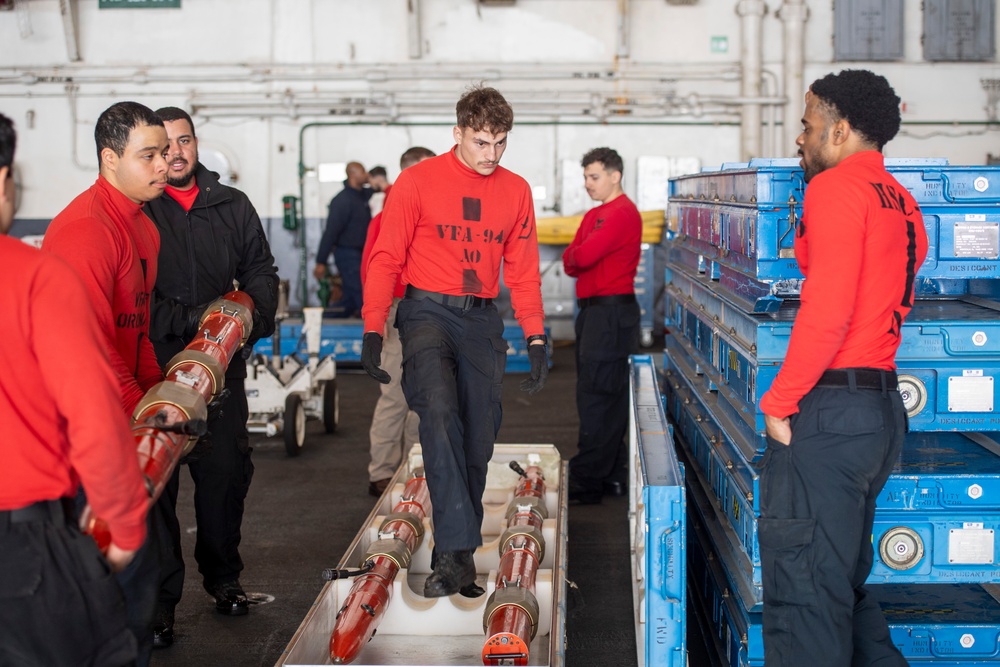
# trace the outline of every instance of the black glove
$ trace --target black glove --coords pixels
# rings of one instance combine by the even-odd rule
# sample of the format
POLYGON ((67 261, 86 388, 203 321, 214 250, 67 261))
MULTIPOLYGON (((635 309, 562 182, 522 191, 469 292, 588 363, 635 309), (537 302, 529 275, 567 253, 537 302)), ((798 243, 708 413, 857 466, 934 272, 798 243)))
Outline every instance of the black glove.
POLYGON ((363 337, 363 344, 361 357, 364 370, 373 378, 383 384, 388 384, 391 379, 390 375, 380 367, 381 363, 381 356, 383 340, 382 336, 374 332, 366 332, 363 337))
POLYGON ((530 377, 523 380, 520 384, 520 389, 527 392, 530 395, 534 395, 544 387, 549 373, 548 364, 548 352, 546 343, 529 345, 528 348, 528 353, 530 364, 530 377))
POLYGON ((223 414, 223 407, 232 393, 228 387, 224 387, 214 399, 207 404, 207 420, 210 424, 220 418, 223 414))
POLYGON ((267 328, 264 317, 256 308, 253 312, 252 321, 252 328, 247 341, 247 346, 252 347, 253 343, 262 338, 267 328))
POLYGON ((208 304, 198 306, 190 306, 186 308, 185 317, 186 319, 184 333, 184 339, 189 341, 195 337, 199 329, 201 318, 208 304))

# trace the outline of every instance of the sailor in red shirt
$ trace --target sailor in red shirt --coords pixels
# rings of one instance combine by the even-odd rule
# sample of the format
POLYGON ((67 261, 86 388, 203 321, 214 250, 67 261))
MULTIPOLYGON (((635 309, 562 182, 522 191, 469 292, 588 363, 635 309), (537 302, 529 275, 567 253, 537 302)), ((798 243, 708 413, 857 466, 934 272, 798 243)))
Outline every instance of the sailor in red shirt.
POLYGON ((634 294, 634 280, 640 256, 642 221, 637 208, 622 190, 623 161, 615 150, 603 147, 589 151, 582 159, 585 186, 590 197, 602 204, 587 212, 572 242, 562 255, 566 274, 575 277, 579 311, 575 322, 577 377, 576 399, 580 424, 577 454, 570 460, 569 502, 573 504, 600 504, 603 493, 623 494, 627 483, 627 453, 625 441, 628 421, 628 356, 638 351, 640 328, 640 310, 634 294))
POLYGON ((16 137, 11 120, 0 114, 0 262, 5 267, 0 306, 7 322, 0 360, 0 514, 0 665, 124 665, 136 659, 135 641, 128 627, 120 587, 108 575, 109 568, 120 571, 130 562, 145 538, 146 493, 137 461, 135 443, 121 410, 116 377, 110 366, 98 326, 79 278, 61 261, 5 236, 14 215, 14 182, 11 170, 16 137), (90 491, 91 506, 110 526, 112 541, 104 564, 93 540, 80 534, 71 505, 81 479, 90 491))
MULTIPOLYGON (((95 131, 100 170, 96 183, 70 203, 49 225, 41 249, 62 258, 82 279, 89 296, 88 303, 96 313, 106 351, 118 378, 123 409, 130 417, 144 393, 163 378, 149 339, 149 298, 156 280, 159 237, 155 227, 142 210, 143 203, 162 195, 166 185, 168 139, 162 122, 151 109, 134 102, 120 102, 106 109, 98 119, 95 131)), ((152 647, 152 622, 159 580, 159 562, 154 529, 149 530, 150 537, 128 569, 118 575, 129 610, 130 625, 139 643, 139 666, 147 664, 152 647)), ((148 515, 157 527, 162 523, 162 518, 155 510, 148 515)))
MULTIPOLYGON (((401 386, 402 346, 394 325, 388 324, 384 329, 384 335, 381 361, 383 366, 393 370, 390 382, 380 386, 380 396, 376 404, 370 429, 369 493, 377 497, 382 495, 410 446, 419 441, 418 428, 419 418, 408 406, 401 386)), ((381 229, 382 214, 378 213, 369 224, 361 261, 361 279, 363 285, 367 280, 367 266, 374 243, 381 229)), ((400 159, 401 171, 435 155, 431 150, 421 147, 412 147, 403 153, 400 159)), ((404 295, 404 286, 401 280, 397 280, 387 322, 394 322, 398 304, 404 295)), ((381 168, 381 178, 385 181, 385 169, 377 166, 369 172, 374 186, 377 175, 376 170, 381 168)), ((384 190, 387 199, 391 185, 387 185, 384 190)))
POLYGON ((872 530, 876 499, 898 459, 906 430, 905 410, 897 386, 894 357, 900 341, 900 328, 913 303, 914 275, 927 254, 928 244, 920 210, 912 197, 885 169, 881 149, 899 131, 899 99, 884 78, 864 70, 847 70, 815 81, 807 94, 802 133, 797 140, 807 183, 802 218, 795 238, 795 256, 806 279, 787 354, 773 385, 760 401, 767 427, 767 447, 760 476, 761 510, 758 526, 764 598, 763 629, 767 667, 811 665, 907 665, 891 639, 878 603, 870 599, 864 585, 873 563, 872 530))
POLYGON ((407 169, 398 178, 383 213, 382 228, 372 252, 364 289, 362 362, 369 375, 386 384, 391 376, 379 367, 383 332, 398 275, 408 287, 395 319, 403 347, 403 390, 410 408, 419 415, 422 452, 433 507, 434 545, 431 576, 425 581, 424 596, 438 597, 459 592, 467 596, 481 595, 472 552, 481 545, 482 499, 490 457, 501 420, 501 392, 508 345, 503 337, 504 324, 491 300, 498 294, 501 264, 518 321, 527 336, 531 373, 520 387, 532 394, 543 388, 548 373, 540 285, 539 261, 532 194, 527 182, 499 165, 513 121, 513 110, 500 93, 493 88, 475 87, 457 102, 456 148, 407 169))

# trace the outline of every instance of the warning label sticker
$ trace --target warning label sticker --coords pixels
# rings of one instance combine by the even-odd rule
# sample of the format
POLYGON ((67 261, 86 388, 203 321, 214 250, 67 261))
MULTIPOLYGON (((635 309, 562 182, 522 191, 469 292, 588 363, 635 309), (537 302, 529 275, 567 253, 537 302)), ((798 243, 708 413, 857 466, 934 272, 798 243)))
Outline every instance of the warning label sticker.
POLYGON ((954 257, 972 257, 986 259, 1000 259, 1000 223, 958 222, 954 224, 954 257))
POLYGON ((950 564, 992 564, 994 560, 994 531, 990 529, 951 529, 949 533, 948 552, 948 559, 950 564))
POLYGON ((947 400, 949 412, 992 412, 994 403, 994 384, 993 377, 967 376, 961 377, 953 376, 948 378, 948 395, 947 400))

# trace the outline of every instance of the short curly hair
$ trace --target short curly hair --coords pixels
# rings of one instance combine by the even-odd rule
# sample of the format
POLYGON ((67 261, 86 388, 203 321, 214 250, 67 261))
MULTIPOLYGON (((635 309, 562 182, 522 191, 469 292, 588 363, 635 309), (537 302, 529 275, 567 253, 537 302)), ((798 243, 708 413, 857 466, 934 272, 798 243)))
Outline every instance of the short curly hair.
POLYGON ((812 94, 818 97, 830 113, 832 120, 846 119, 853 130, 858 132, 869 142, 877 145, 879 152, 898 132, 901 124, 900 99, 884 77, 867 70, 852 70, 848 69, 835 74, 831 73, 815 81, 810 87, 812 94))
POLYGON ((604 169, 609 172, 616 171, 623 174, 623 161, 619 154, 613 149, 606 147, 600 147, 588 151, 583 157, 580 165, 584 168, 595 162, 602 164, 604 169))
POLYGON ((497 89, 480 84, 469 88, 456 105, 457 126, 461 128, 469 128, 476 132, 485 130, 495 134, 510 131, 513 125, 514 114, 511 106, 497 89))

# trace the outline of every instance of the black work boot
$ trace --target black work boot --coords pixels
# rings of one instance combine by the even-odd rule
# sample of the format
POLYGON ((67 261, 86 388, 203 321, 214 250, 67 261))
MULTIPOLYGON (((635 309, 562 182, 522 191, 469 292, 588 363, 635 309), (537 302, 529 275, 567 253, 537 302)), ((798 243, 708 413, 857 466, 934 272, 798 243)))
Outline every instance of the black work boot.
POLYGON ((154 620, 153 629, 153 648, 165 648, 171 646, 174 640, 174 611, 172 607, 164 607, 158 606, 154 620))
POLYGON ((248 614, 249 602, 238 579, 234 581, 211 584, 205 583, 204 586, 207 592, 214 597, 216 610, 222 614, 232 616, 239 616, 248 614))
POLYGON ((476 572, 472 551, 455 551, 453 552, 436 552, 434 572, 425 580, 424 589, 424 597, 431 598, 447 596, 460 592, 472 592, 475 586, 476 572))

